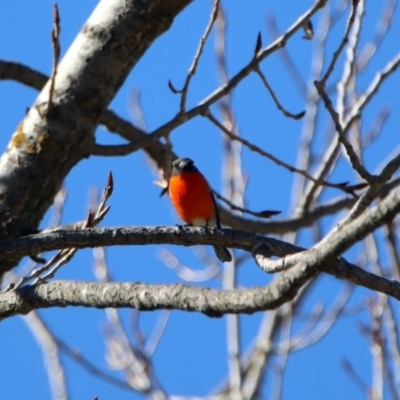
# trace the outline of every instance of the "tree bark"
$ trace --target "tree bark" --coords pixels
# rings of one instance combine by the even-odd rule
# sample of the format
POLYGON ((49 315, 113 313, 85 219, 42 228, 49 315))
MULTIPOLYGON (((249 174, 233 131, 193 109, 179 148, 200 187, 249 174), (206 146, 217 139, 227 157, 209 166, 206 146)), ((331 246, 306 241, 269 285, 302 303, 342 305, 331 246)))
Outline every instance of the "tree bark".
MULTIPOLYGON (((35 230, 68 173, 79 161, 90 156, 94 142, 94 132, 100 118, 133 67, 157 37, 170 27, 174 18, 191 0, 178 0, 168 1, 152 0, 145 2, 137 0, 104 0, 99 3, 58 66, 51 107, 48 102, 49 96, 50 80, 45 86, 23 120, 19 125, 0 161, 0 238, 17 237, 24 233, 35 230)), ((20 259, 16 257, 0 265, 0 274, 10 270, 20 259)))

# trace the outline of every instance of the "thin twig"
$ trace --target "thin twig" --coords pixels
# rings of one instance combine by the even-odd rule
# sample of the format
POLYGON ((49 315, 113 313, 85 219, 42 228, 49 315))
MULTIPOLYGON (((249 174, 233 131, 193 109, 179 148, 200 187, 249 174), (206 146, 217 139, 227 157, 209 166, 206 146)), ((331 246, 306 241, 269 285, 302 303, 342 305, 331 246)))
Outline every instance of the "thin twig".
POLYGON ((397 4, 397 0, 388 0, 383 7, 382 16, 376 19, 378 20, 372 40, 365 45, 363 49, 359 53, 357 60, 357 72, 362 72, 365 68, 373 56, 376 52, 386 35, 388 31, 394 20, 394 12, 397 4))
POLYGON ((156 324, 148 339, 143 351, 145 355, 149 358, 153 356, 158 345, 164 333, 169 321, 171 314, 171 310, 167 310, 161 312, 158 319, 156 324))
POLYGON ((144 113, 141 102, 141 93, 140 89, 136 88, 138 89, 133 90, 130 96, 130 103, 131 107, 130 108, 132 116, 134 120, 143 131, 147 131, 147 125, 144 113))
POLYGON ((174 272, 176 273, 178 277, 184 281, 189 282, 207 282, 216 277, 220 275, 221 272, 219 268, 217 263, 213 262, 207 262, 205 268, 200 270, 190 268, 185 265, 171 252, 164 248, 160 251, 158 256, 164 264, 174 272))
POLYGON ((60 351, 64 353, 68 357, 76 362, 76 363, 93 376, 114 386, 126 390, 136 392, 136 390, 123 380, 115 377, 112 375, 100 369, 96 365, 83 355, 81 351, 72 348, 62 340, 60 338, 54 337, 55 340, 60 351))
POLYGON ((44 321, 36 311, 34 311, 28 315, 23 317, 23 319, 31 331, 42 351, 50 387, 50 391, 54 400, 67 400, 69 396, 68 395, 65 372, 59 353, 59 347, 54 335, 44 321))
POLYGON ((149 145, 156 139, 168 136, 170 132, 189 120, 203 113, 207 108, 220 100, 229 93, 253 71, 259 63, 285 46, 287 42, 297 31, 302 29, 304 22, 310 19, 316 13, 325 6, 327 0, 317 0, 312 7, 301 16, 287 29, 285 33, 280 36, 271 44, 258 52, 256 57, 252 56, 251 60, 226 83, 221 86, 197 105, 183 114, 179 113, 172 119, 155 130, 143 138, 138 140, 136 144, 138 149, 149 145))
POLYGON ((261 79, 264 85, 267 89, 276 105, 279 110, 287 117, 292 118, 296 120, 298 120, 304 117, 305 113, 305 111, 299 112, 301 113, 294 114, 288 111, 282 106, 274 92, 272 88, 269 84, 265 76, 259 67, 258 66, 255 70, 255 71, 261 79))
POLYGON ((347 138, 344 130, 340 121, 339 114, 336 112, 330 99, 326 92, 322 82, 315 81, 314 83, 316 87, 319 94, 323 100, 326 108, 330 114, 335 126, 338 136, 339 141, 343 144, 350 159, 352 166, 358 173, 361 177, 371 184, 377 181, 377 177, 369 173, 366 169, 361 163, 351 144, 350 143, 347 138))
POLYGON ((293 309, 289 303, 283 308, 286 310, 281 313, 285 314, 281 317, 280 334, 280 342, 279 346, 281 351, 279 353, 276 358, 274 367, 274 380, 271 399, 276 400, 281 400, 284 373, 288 360, 290 352, 291 342, 291 337, 293 317, 293 309))
POLYGON ((353 191, 363 188, 358 185, 351 186, 347 184, 347 182, 335 184, 322 180, 317 179, 313 177, 306 172, 290 165, 281 160, 257 146, 233 133, 229 130, 215 118, 209 109, 207 109, 201 114, 206 118, 207 118, 226 134, 230 139, 235 140, 240 142, 251 150, 267 158, 276 163, 276 164, 285 168, 291 172, 295 172, 320 185, 335 188, 343 191, 350 194, 355 197, 357 197, 353 191))
POLYGON ((212 190, 213 193, 215 197, 216 197, 223 202, 228 205, 231 210, 238 211, 242 213, 251 215, 260 218, 271 218, 271 217, 276 215, 281 214, 281 211, 271 210, 264 210, 259 212, 251 211, 251 210, 240 207, 234 204, 229 200, 224 197, 214 190, 212 190))
MULTIPOLYGON (((162 400, 166 400, 166 395, 160 389, 155 387, 155 378, 153 375, 150 358, 145 352, 143 336, 138 324, 139 313, 134 313, 134 331, 136 338, 137 346, 133 345, 123 324, 118 310, 114 309, 106 309, 105 313, 108 323, 104 337, 107 347, 107 353, 106 358, 111 368, 123 371, 128 382, 127 385, 137 391, 147 394, 148 398, 152 398, 162 400)), ((106 252, 104 247, 99 247, 93 250, 94 264, 94 272, 98 281, 105 283, 110 283, 111 279, 106 258, 106 252)), ((92 205, 100 208, 101 204, 97 205, 93 201, 92 205)))
POLYGON ((318 342, 327 334, 343 312, 346 305, 350 297, 354 290, 355 286, 350 284, 346 284, 335 300, 330 310, 323 316, 315 327, 309 332, 305 331, 299 332, 296 338, 292 338, 291 343, 291 350, 301 350, 318 342))
MULTIPOLYGON (((13 287, 18 288, 30 281, 34 279, 34 283, 42 282, 52 278, 59 269, 64 265, 69 262, 78 250, 77 248, 62 249, 50 260, 45 264, 34 270, 28 275, 20 279, 13 287)), ((89 212, 86 220, 79 230, 97 226, 102 220, 110 209, 111 206, 105 207, 106 202, 111 195, 113 190, 113 180, 111 171, 108 176, 107 184, 103 192, 102 199, 95 214, 90 211, 89 212)), ((79 228, 76 225, 75 229, 79 228)))
POLYGON ((204 47, 217 17, 219 10, 220 0, 214 0, 213 9, 208 24, 204 33, 200 40, 196 53, 194 57, 184 84, 182 90, 178 92, 181 93, 180 112, 182 115, 185 111, 188 92, 189 86, 192 79, 196 72, 199 61, 201 56, 203 52, 204 47))
MULTIPOLYGON (((278 54, 287 70, 289 74, 299 91, 303 96, 306 96, 307 90, 307 86, 295 63, 286 48, 283 48, 278 54)), ((269 12, 266 17, 266 25, 270 34, 271 40, 275 40, 279 35, 275 15, 269 12)))
MULTIPOLYGON (((316 139, 317 133, 316 127, 319 114, 318 109, 319 98, 317 95, 316 90, 312 82, 321 76, 324 64, 324 59, 327 36, 331 26, 331 19, 330 8, 328 5, 321 13, 314 41, 314 45, 311 64, 311 74, 306 92, 306 113, 299 142, 299 149, 296 164, 297 168, 307 171, 310 171, 316 157, 314 153, 315 146, 313 144, 316 139)), ((303 214, 308 212, 314 197, 314 193, 319 189, 321 192, 324 188, 312 182, 308 182, 302 175, 296 175, 293 180, 291 200, 292 199, 291 209, 295 215, 303 214), (310 185, 314 190, 309 190, 310 185)), ((312 174, 319 179, 325 179, 325 175, 312 174)))
POLYGON ((327 81, 332 73, 341 54, 341 53, 348 42, 348 37, 351 29, 355 20, 356 13, 357 7, 359 0, 353 0, 352 3, 351 13, 347 24, 345 33, 343 38, 338 48, 334 53, 330 64, 326 72, 321 81, 322 88, 326 86, 327 81))
POLYGON ((362 392, 364 396, 368 397, 369 389, 369 387, 358 374, 355 370, 351 363, 345 358, 344 357, 341 361, 341 365, 344 370, 351 381, 353 381, 356 385, 362 392))
MULTIPOLYGON (((229 389, 229 397, 233 400, 242 400, 241 390, 242 380, 240 361, 241 345, 240 341, 241 329, 239 322, 238 315, 231 314, 226 316, 225 320, 226 324, 226 341, 229 389)), ((241 206, 243 203, 243 195, 245 191, 245 185, 242 173, 240 151, 241 153, 241 143, 231 143, 223 137, 224 147, 224 153, 223 158, 224 164, 222 168, 225 186, 222 188, 230 199, 234 196, 241 206)), ((221 7, 216 23, 215 42, 215 50, 217 69, 221 84, 226 84, 229 80, 228 76, 226 36, 227 22, 225 10, 221 7)), ((226 290, 234 290, 237 285, 237 261, 235 256, 233 260, 225 265, 222 271, 222 287, 226 290)), ((235 117, 231 102, 231 96, 230 93, 220 101, 218 105, 223 119, 223 125, 230 127, 233 131, 238 132, 235 122, 235 117)), ((261 46, 261 40, 258 39, 254 55, 255 56, 261 46)))
POLYGON ((346 131, 348 127, 352 122, 356 116, 361 114, 361 112, 377 93, 383 83, 389 76, 395 72, 400 65, 400 53, 398 53, 393 59, 388 62, 384 68, 375 74, 374 78, 367 89, 365 91, 352 106, 343 122, 343 129, 346 131))
POLYGON ((53 105, 53 101, 55 82, 60 55, 61 50, 60 45, 60 34, 61 30, 60 23, 60 17, 57 3, 55 3, 53 10, 53 27, 51 35, 53 51, 53 63, 52 74, 50 80, 49 97, 47 106, 47 110, 51 109, 53 105))
POLYGON ((346 91, 351 81, 354 81, 356 69, 356 56, 357 46, 359 42, 361 33, 362 21, 364 13, 364 0, 359 0, 354 26, 349 39, 349 45, 346 52, 346 59, 344 63, 342 76, 337 85, 337 111, 339 115, 339 120, 342 122, 345 115, 346 107, 346 91))

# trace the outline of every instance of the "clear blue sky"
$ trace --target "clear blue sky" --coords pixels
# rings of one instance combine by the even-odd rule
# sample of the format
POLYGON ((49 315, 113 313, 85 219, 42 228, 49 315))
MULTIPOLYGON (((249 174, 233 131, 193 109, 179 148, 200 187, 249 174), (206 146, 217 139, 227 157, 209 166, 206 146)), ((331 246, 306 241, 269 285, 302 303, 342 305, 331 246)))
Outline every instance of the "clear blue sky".
MULTIPOLYGON (((109 170, 113 171, 116 190, 109 203, 112 207, 102 226, 133 225, 172 225, 179 222, 166 196, 159 200, 159 188, 152 183, 157 178, 148 166, 146 155, 140 151, 124 158, 89 158, 76 166, 65 182, 68 193, 62 224, 71 223, 86 217, 88 190, 94 187, 103 188, 109 170)), ((148 129, 152 130, 172 118, 178 110, 179 100, 167 87, 168 78, 179 88, 182 84, 201 36, 209 19, 211 1, 195 1, 176 20, 171 28, 148 51, 132 72, 109 108, 131 121, 130 98, 132 91, 139 88, 148 129)), ((205 396, 223 380, 227 373, 225 320, 174 311, 154 358, 155 371, 168 394, 205 396)), ((363 311, 353 318, 342 318, 322 341, 290 357, 284 384, 283 399, 312 399, 365 398, 339 365, 341 358, 348 358, 366 383, 372 381, 368 340, 359 334, 359 324, 369 322, 368 311, 363 311)), ((53 1, 12 0, 0 5, 0 59, 22 62, 48 75, 51 71, 52 57, 50 38, 53 1)), ((284 118, 253 75, 235 90, 234 105, 241 134, 290 164, 295 164, 302 122, 284 118)), ((40 349, 21 317, 15 317, 0 323, 0 392, 3 400, 29 398, 51 398, 40 349)), ((231 77, 251 58, 258 32, 262 32, 264 45, 270 40, 266 24, 266 14, 274 13, 280 30, 287 29, 313 2, 270 2, 255 0, 249 2, 225 1, 228 24, 228 69, 231 77)), ((68 308, 45 310, 40 313, 53 332, 101 368, 106 369, 105 346, 101 335, 105 326, 104 311, 68 308)), ((255 210, 274 209, 282 210, 282 218, 288 216, 293 175, 244 148, 243 153, 244 170, 251 177, 246 198, 248 207, 255 210)), ((199 117, 173 132, 174 151, 181 156, 192 157, 217 191, 221 188, 221 136, 215 128, 199 117)), ((107 251, 110 269, 114 280, 153 283, 181 283, 180 279, 157 258, 161 246, 147 246, 142 248, 112 248, 107 251)), ((398 108, 399 78, 398 73, 380 90, 379 99, 370 104, 364 126, 370 126, 378 108, 388 104, 394 110, 381 137, 366 154, 366 164, 372 173, 400 141, 398 131, 400 115, 398 108)), ((14 82, 0 81, 0 149, 4 150, 12 133, 37 95, 36 91, 14 82)), ((71 399, 133 399, 141 397, 111 386, 92 376, 63 356, 71 399)), ((305 101, 283 68, 279 56, 275 55, 263 62, 263 70, 283 104, 292 112, 302 112, 305 101)), ((59 5, 61 17, 61 46, 64 53, 98 1, 60 0, 59 5)), ((189 105, 194 105, 218 86, 212 35, 189 94, 189 105)), ((400 24, 396 19, 389 36, 383 43, 360 83, 360 90, 367 86, 378 68, 382 68, 399 50, 400 24)), ((83 250, 57 274, 58 279, 95 281, 91 250, 83 250)), ((323 276, 302 308, 309 313, 321 300, 328 308, 344 284, 329 276, 323 276)), ((302 31, 289 42, 288 48, 303 78, 308 81, 313 43, 302 39, 302 31)), ((239 283, 244 286, 265 285, 272 279, 258 270, 253 262, 247 262, 239 271, 239 283)), ((361 43, 365 44, 371 37, 381 6, 380 2, 368 1, 361 43)), ((261 314, 241 317, 243 349, 252 342, 261 319, 261 314)), ((335 26, 326 56, 330 58, 341 38, 346 21, 343 17, 335 26)), ((168 247, 190 266, 199 267, 190 248, 168 247)), ((161 313, 151 312, 141 314, 142 329, 147 333, 151 331, 161 313)), ((345 164, 334 179, 356 183, 355 176, 345 164)), ((99 129, 97 136, 100 143, 123 143, 116 137, 99 129)), ((359 304, 370 292, 357 288, 349 304, 359 304)), ((306 246, 312 245, 308 230, 304 230, 300 244, 306 246)), ((122 315, 127 327, 131 326, 131 310, 123 310, 122 315)), ((318 127, 324 133, 328 120, 324 113, 318 127)), ((336 219, 330 218, 323 225, 324 232, 329 231, 336 219)), ((269 393, 272 381, 266 380, 264 393, 269 393)), ((325 198, 341 194, 332 190, 325 198)), ((48 215, 40 225, 46 227, 48 215)), ((220 287, 215 280, 212 287, 220 287)), ((318 25, 318 16, 312 21, 318 25)), ((349 252, 350 261, 355 253, 349 252)))

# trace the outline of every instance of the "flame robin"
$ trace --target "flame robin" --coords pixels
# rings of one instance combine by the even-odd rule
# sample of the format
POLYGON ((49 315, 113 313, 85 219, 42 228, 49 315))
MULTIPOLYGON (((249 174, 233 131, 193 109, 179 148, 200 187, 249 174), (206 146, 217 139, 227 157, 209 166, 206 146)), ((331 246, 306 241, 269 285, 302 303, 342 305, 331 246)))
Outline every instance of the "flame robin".
MULTIPOLYGON (((182 220, 188 224, 194 226, 205 226, 221 228, 220 219, 215 199, 206 179, 196 167, 193 160, 186 158, 178 158, 172 164, 172 172, 168 188, 170 197, 174 207, 182 220)), ((227 248, 220 246, 214 246, 215 253, 220 261, 225 262, 229 262, 233 259, 227 248)))

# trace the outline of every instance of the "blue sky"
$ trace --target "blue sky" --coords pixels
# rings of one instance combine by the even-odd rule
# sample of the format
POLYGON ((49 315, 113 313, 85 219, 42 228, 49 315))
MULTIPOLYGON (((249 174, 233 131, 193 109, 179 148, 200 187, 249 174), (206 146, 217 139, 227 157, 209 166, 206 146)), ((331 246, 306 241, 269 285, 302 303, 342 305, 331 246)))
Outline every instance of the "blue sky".
MULTIPOLYGON (((68 194, 61 224, 71 223, 85 218, 89 190, 95 187, 103 189, 109 170, 114 174, 115 190, 109 202, 112 207, 102 226, 137 225, 173 225, 179 222, 166 196, 159 200, 159 188, 153 183, 156 179, 142 151, 123 158, 89 158, 76 166, 65 181, 68 194)), ((130 101, 133 91, 140 89, 142 106, 149 130, 153 130, 173 117, 178 111, 179 97, 171 93, 166 82, 170 79, 177 88, 182 85, 198 43, 208 21, 211 5, 210 1, 195 1, 176 20, 169 31, 157 40, 131 73, 110 107, 125 119, 132 120, 130 101)), ((204 396, 225 379, 227 373, 226 348, 226 324, 224 319, 212 319, 196 314, 173 312, 164 335, 154 356, 155 373, 168 394, 204 396)), ((290 356, 283 388, 283 399, 309 399, 366 398, 339 365, 343 357, 348 358, 365 382, 371 382, 371 360, 368 340, 359 334, 359 323, 369 324, 369 313, 365 310, 352 317, 342 317, 321 342, 290 356)), ((236 120, 243 136, 290 164, 295 165, 302 122, 286 118, 279 112, 256 76, 252 75, 235 90, 233 97, 236 120)), ((52 56, 50 37, 53 1, 32 2, 14 0, 0 5, 0 59, 18 61, 47 74, 51 72, 52 56)), ((22 318, 14 317, 0 324, 0 390, 3 400, 26 398, 34 393, 35 398, 51 398, 40 349, 22 318)), ((258 31, 262 32, 264 46, 270 41, 265 17, 272 12, 281 31, 291 25, 313 2, 270 2, 254 0, 250 2, 226 1, 228 72, 230 77, 246 64, 252 55, 258 31)), ((102 334, 105 328, 104 311, 68 308, 45 310, 39 313, 54 333, 73 348, 78 349, 98 367, 106 370, 105 346, 102 334)), ((245 205, 254 210, 275 209, 283 211, 279 218, 287 217, 290 210, 293 174, 243 148, 243 170, 250 176, 245 205)), ((171 137, 176 154, 193 158, 214 189, 221 190, 222 141, 220 133, 207 121, 198 117, 174 131, 171 137)), ((141 248, 111 248, 106 252, 113 280, 153 283, 181 283, 180 278, 159 260, 160 246, 146 246, 141 248)), ((365 164, 371 172, 379 172, 379 165, 399 143, 398 129, 400 116, 398 99, 399 77, 397 72, 381 89, 377 98, 369 106, 362 122, 367 132, 381 106, 390 106, 393 111, 381 136, 366 152, 365 164)), ((1 150, 5 149, 12 133, 37 95, 36 91, 14 82, 0 81, 1 150)), ((67 358, 63 357, 71 399, 133 399, 142 397, 111 386, 92 376, 67 358)), ((262 68, 282 103, 293 113, 304 110, 304 99, 283 67, 280 57, 276 54, 263 62, 262 68)), ((61 20, 61 48, 64 53, 98 2, 94 1, 60 0, 59 5, 61 20)), ((188 104, 193 106, 219 86, 215 65, 214 35, 211 35, 189 93, 188 104)), ((359 91, 366 88, 378 69, 382 68, 399 50, 400 25, 396 18, 391 30, 358 83, 359 91)), ((328 308, 343 287, 343 283, 330 276, 321 276, 301 310, 307 314, 321 301, 328 308)), ((58 272, 57 279, 94 281, 92 251, 84 250, 58 272)), ((287 48, 306 83, 309 77, 313 42, 304 40, 302 31, 289 41, 287 48)), ((261 272, 253 262, 247 262, 237 271, 241 286, 266 285, 272 278, 261 272)), ((366 5, 366 15, 361 40, 361 48, 369 41, 375 28, 377 16, 381 14, 381 2, 368 1, 366 5)), ((262 314, 240 317, 243 349, 247 348, 256 335, 262 314)), ((348 10, 333 28, 325 57, 330 59, 344 32, 348 10)), ((318 122, 317 154, 323 153, 330 121, 324 110, 318 122)), ((182 261, 195 268, 201 267, 190 249, 168 246, 168 250, 179 256, 182 261)), ((347 161, 341 161, 340 167, 330 180, 358 182, 347 161)), ((140 321, 143 331, 150 334, 161 312, 141 313, 140 321)), ((96 137, 101 144, 123 143, 118 137, 99 129, 96 137)), ((350 300, 349 305, 361 304, 372 293, 357 287, 350 300)), ((310 229, 301 232, 299 245, 308 246, 313 244, 310 229)), ((321 228, 326 234, 338 220, 337 216, 325 220, 321 228)), ((129 331, 131 325, 132 312, 124 309, 121 314, 129 331)), ((272 375, 268 375, 264 388, 264 396, 271 392, 272 375)), ((331 189, 324 196, 325 201, 341 194, 331 189)), ((355 250, 347 253, 350 261, 355 261, 355 250)), ((219 287, 219 281, 213 281, 206 286, 219 287)), ((48 223, 50 213, 42 221, 42 228, 48 223)), ((342 62, 331 81, 341 73, 342 62)), ((318 26, 318 16, 312 20, 318 26)))

